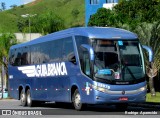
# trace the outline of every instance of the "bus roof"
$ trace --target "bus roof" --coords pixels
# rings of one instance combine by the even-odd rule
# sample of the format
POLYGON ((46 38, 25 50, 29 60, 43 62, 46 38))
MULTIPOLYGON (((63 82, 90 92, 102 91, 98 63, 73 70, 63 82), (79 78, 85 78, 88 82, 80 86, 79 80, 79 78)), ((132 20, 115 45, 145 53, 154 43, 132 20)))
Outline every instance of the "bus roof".
POLYGON ((55 40, 57 39, 66 37, 74 35, 83 36, 85 36, 91 38, 106 39, 110 39, 110 40, 114 39, 133 40, 137 39, 137 35, 129 31, 122 29, 118 28, 106 27, 78 27, 76 28, 72 28, 60 31, 46 35, 36 39, 30 41, 25 43, 15 45, 11 47, 11 49, 35 44, 44 42, 49 41, 55 40))

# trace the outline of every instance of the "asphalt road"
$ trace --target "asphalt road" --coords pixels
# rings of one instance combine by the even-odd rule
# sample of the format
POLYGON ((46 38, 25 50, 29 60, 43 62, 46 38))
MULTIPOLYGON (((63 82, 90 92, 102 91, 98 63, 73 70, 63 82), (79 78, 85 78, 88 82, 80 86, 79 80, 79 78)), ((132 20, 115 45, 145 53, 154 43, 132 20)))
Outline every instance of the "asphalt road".
POLYGON ((129 106, 128 109, 125 110, 121 109, 116 109, 114 105, 110 106, 88 106, 86 110, 84 111, 78 111, 74 110, 71 104, 55 105, 57 104, 51 103, 39 104, 34 107, 24 107, 20 105, 20 101, 16 100, 11 100, 5 99, 7 100, 0 100, 0 118, 1 118, 2 114, 2 109, 3 111, 3 117, 7 117, 10 118, 11 116, 5 114, 8 112, 11 112, 12 116, 16 118, 27 117, 30 115, 29 117, 33 117, 36 118, 32 115, 38 115, 37 117, 51 117, 54 115, 55 117, 62 118, 62 117, 71 118, 79 117, 81 118, 85 116, 85 118, 108 118, 110 117, 115 118, 120 118, 124 117, 131 118, 137 116, 135 115, 139 115, 138 117, 142 118, 140 117, 146 118, 146 117, 150 118, 152 114, 152 117, 152 118, 157 117, 159 117, 160 113, 160 107, 147 107, 129 106), (143 115, 141 114, 146 114, 148 115, 143 115), (9 110, 10 111, 5 111, 5 110, 9 110), (159 114, 157 115, 153 115, 154 114, 159 114))

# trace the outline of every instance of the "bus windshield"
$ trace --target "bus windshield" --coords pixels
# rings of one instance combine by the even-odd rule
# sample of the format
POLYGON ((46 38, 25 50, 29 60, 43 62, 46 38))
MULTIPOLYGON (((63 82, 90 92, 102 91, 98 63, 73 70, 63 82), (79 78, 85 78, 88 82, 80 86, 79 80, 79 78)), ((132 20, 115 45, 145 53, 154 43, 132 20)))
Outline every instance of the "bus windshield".
POLYGON ((94 40, 93 45, 94 51, 95 51, 94 70, 94 77, 99 79, 103 79, 111 81, 123 81, 128 82, 134 80, 134 81, 140 79, 144 77, 143 66, 142 61, 142 57, 140 51, 140 47, 138 41, 123 41, 105 40, 100 39, 102 40, 96 39, 98 40, 94 40))

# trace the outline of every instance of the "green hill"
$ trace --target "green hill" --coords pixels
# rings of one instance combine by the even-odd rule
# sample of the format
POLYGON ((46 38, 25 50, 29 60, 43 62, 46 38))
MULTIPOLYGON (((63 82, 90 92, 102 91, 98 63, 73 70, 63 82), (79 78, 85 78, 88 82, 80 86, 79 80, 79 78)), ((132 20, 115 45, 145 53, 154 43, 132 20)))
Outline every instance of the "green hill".
POLYGON ((28 4, 13 8, 13 9, 8 10, 0 12, 0 30, 2 30, 4 32, 19 32, 17 27, 17 23, 19 20, 21 16, 21 15, 26 14, 42 14, 50 10, 54 12, 54 13, 58 15, 63 19, 64 19, 65 24, 66 28, 72 27, 75 26, 84 26, 85 17, 84 16, 85 11, 84 0, 35 0, 37 1, 28 4), (74 10, 78 10, 79 12, 79 13, 76 19, 73 17, 72 12, 74 10))

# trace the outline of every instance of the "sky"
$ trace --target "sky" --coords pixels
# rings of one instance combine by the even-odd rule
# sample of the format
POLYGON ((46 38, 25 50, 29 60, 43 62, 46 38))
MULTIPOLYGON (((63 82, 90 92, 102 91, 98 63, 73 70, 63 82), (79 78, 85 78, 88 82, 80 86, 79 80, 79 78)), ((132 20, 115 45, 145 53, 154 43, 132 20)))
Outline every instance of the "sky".
MULTIPOLYGON (((12 5, 16 5, 19 6, 23 4, 26 4, 30 2, 34 1, 36 0, 0 0, 0 4, 2 2, 4 2, 6 6, 6 9, 10 9, 11 4, 12 5)), ((0 8, 1 10, 1 5, 0 8)))

